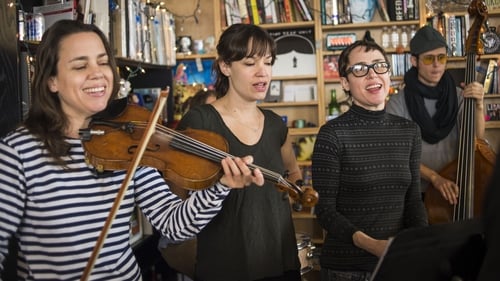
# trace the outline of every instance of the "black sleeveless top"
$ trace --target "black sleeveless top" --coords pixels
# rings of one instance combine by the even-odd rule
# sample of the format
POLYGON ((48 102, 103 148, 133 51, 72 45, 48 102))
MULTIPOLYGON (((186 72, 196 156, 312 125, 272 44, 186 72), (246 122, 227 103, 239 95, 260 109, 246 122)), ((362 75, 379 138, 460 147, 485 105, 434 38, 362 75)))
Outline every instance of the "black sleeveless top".
MULTIPOLYGON (((198 235, 197 259, 195 272, 196 280, 211 281, 236 281, 253 280, 282 275, 286 271, 300 269, 297 246, 288 195, 278 190, 273 183, 266 181, 265 186, 259 187, 254 185, 241 189, 233 189, 225 200, 221 211, 198 235)), ((225 124, 219 114, 212 105, 204 105, 192 109, 186 114, 178 125, 178 129, 192 128, 212 131, 221 135, 228 141, 230 154, 236 156, 252 155, 254 159, 254 164, 272 171, 282 174, 284 169, 280 150, 286 139, 288 129, 283 122, 280 116, 269 110, 262 110, 265 117, 264 128, 261 138, 255 145, 249 146, 241 142, 236 138, 225 124)))

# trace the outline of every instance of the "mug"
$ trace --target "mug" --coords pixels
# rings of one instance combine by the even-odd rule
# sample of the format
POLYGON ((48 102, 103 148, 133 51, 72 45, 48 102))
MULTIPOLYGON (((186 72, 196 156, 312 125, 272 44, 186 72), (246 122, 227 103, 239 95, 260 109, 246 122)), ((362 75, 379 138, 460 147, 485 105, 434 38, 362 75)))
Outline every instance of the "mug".
POLYGON ((303 119, 296 119, 298 120, 294 120, 293 123, 293 127, 296 128, 304 128, 305 126, 306 121, 303 119))

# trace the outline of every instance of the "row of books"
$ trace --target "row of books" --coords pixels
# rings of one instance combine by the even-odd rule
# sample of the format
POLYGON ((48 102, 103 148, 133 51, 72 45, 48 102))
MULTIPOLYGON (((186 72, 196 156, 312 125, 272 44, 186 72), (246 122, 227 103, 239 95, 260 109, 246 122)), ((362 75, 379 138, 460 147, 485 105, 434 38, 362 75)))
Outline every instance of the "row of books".
POLYGON ((250 23, 258 25, 258 24, 273 23, 285 23, 301 21, 313 21, 313 12, 310 0, 226 0, 222 2, 224 6, 221 10, 225 16, 221 17, 226 20, 223 26, 228 26, 237 23, 250 23))
POLYGON ((409 53, 394 53, 389 55, 389 59, 391 60, 391 76, 394 77, 402 77, 411 67, 412 66, 410 60, 411 54, 409 53))
POLYGON ((321 0, 321 20, 323 25, 333 25, 354 23, 361 22, 370 22, 376 9, 379 13, 383 21, 394 21, 419 20, 419 0, 321 0))
POLYGON ((114 26, 113 45, 115 48, 118 56, 144 62, 156 64, 174 66, 176 63, 176 47, 175 22, 173 14, 163 8, 157 9, 145 1, 137 0, 120 0, 119 4, 121 8, 113 15, 115 23, 114 26))
POLYGON ((456 56, 460 57, 465 55, 465 45, 466 43, 465 38, 467 38, 470 25, 469 14, 460 15, 456 15, 450 14, 444 13, 446 14, 440 14, 428 19, 427 24, 433 27, 441 33, 445 39, 449 48, 448 49, 448 56, 451 57, 456 56))

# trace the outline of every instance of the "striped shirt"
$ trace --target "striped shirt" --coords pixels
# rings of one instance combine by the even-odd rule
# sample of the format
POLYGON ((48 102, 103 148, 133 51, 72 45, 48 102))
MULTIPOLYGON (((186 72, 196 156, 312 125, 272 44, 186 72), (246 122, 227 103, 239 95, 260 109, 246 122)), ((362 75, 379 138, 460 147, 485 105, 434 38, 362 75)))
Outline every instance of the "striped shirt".
MULTIPOLYGON (((14 235, 19 242, 18 273, 20 280, 79 280, 102 229, 117 194, 126 175, 126 171, 113 171, 97 174, 94 169, 85 162, 83 145, 79 139, 67 139, 71 146, 68 157, 64 157, 65 165, 57 165, 48 154, 42 143, 24 128, 20 128, 0 141, 0 267, 8 253, 8 241, 14 235)), ((134 205, 138 205, 151 224, 162 234, 173 241, 185 240, 194 236, 218 213, 229 189, 218 183, 213 187, 196 192, 184 202, 171 192, 161 175, 155 168, 139 167, 136 171, 128 188, 91 273, 89 280, 141 280, 140 272, 129 242, 129 222, 134 205)))

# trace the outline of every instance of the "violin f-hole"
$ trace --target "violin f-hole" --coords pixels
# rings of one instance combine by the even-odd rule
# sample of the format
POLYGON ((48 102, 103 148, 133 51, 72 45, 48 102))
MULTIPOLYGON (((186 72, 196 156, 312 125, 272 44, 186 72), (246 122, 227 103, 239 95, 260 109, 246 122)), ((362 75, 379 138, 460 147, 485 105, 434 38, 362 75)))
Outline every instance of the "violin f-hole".
MULTIPOLYGON (((154 148, 146 147, 146 151, 151 152, 155 152, 160 151, 160 145, 155 143, 154 148)), ((138 148, 138 145, 130 145, 127 150, 129 154, 134 154, 136 149, 138 148)))

